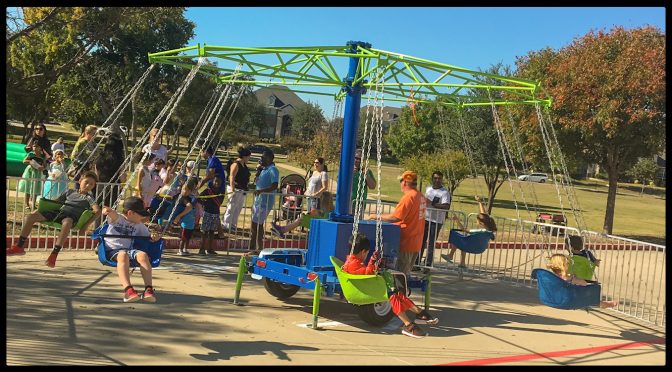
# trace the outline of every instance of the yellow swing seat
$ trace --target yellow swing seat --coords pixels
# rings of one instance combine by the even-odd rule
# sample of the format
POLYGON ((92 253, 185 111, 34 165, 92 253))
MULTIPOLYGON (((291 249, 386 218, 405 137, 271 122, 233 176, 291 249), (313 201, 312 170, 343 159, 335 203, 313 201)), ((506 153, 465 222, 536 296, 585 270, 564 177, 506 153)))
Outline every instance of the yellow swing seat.
POLYGON ((359 305, 373 304, 389 300, 388 293, 388 289, 385 278, 381 275, 366 275, 352 274, 342 271, 343 262, 334 256, 330 256, 331 261, 337 276, 344 296, 349 303, 359 305))
MULTIPOLYGON (((41 198, 38 203, 37 211, 41 213, 58 211, 63 205, 62 203, 49 199, 41 198)), ((70 230, 78 230, 82 228, 90 219, 94 217, 94 214, 92 210, 86 209, 80 216, 76 222, 70 230)), ((63 227, 60 223, 48 221, 41 222, 41 224, 55 228, 59 229, 63 227)))

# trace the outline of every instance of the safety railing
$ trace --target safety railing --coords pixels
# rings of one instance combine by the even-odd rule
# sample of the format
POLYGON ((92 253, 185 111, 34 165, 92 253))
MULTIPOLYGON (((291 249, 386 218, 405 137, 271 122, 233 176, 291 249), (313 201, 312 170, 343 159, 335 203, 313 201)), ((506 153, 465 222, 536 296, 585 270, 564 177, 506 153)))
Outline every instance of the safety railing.
MULTIPOLYGON (((536 287, 536 281, 530 277, 534 268, 545 268, 547 260, 554 253, 569 253, 564 242, 566 235, 582 235, 585 245, 601 261, 595 273, 596 279, 601 283, 603 299, 618 301, 616 311, 659 326, 664 326, 666 321, 666 267, 665 246, 657 245, 610 235, 606 235, 559 225, 498 217, 494 218, 497 228, 496 238, 482 254, 467 254, 465 261, 466 269, 459 268, 459 249, 450 263, 446 259, 450 247, 448 239, 451 228, 455 228, 453 217, 457 217, 466 229, 477 227, 475 213, 467 214, 460 211, 448 211, 427 207, 426 219, 440 223, 441 227, 430 229, 423 242, 423 256, 418 266, 433 270, 492 278, 518 285, 536 287), (433 258, 428 259, 433 246, 433 258)), ((265 219, 263 248, 307 248, 307 229, 298 222, 307 211, 307 201, 304 195, 269 193, 274 198, 273 209, 265 219), (270 232, 273 221, 282 226, 295 226, 292 230, 284 233, 282 238, 270 232)), ((244 192, 242 209, 233 227, 214 242, 216 250, 245 252, 249 249, 254 195, 252 191, 244 192)), ((24 208, 25 194, 17 190, 20 177, 6 177, 7 246, 14 244, 18 238, 26 214, 32 211, 24 208)), ((60 230, 36 223, 24 248, 28 250, 50 251, 60 230)), ((94 246, 89 237, 92 229, 103 222, 104 217, 100 216, 85 235, 73 230, 62 248, 74 250, 91 250, 94 246)), ((113 205, 123 185, 110 183, 98 183, 94 192, 98 205, 113 205)), ((173 231, 165 236, 168 251, 179 247, 179 232, 173 231)), ((368 199, 363 208, 362 219, 376 214, 376 202, 368 199)), ((189 249, 198 249, 202 242, 200 234, 195 231, 190 243, 189 249)), ((382 213, 391 213, 397 204, 382 202, 382 213)), ((220 210, 220 220, 224 217, 228 200, 224 200, 220 210)), ((43 186, 44 180, 32 179, 28 180, 43 186)), ((74 182, 69 182, 67 187, 74 188, 74 182)))

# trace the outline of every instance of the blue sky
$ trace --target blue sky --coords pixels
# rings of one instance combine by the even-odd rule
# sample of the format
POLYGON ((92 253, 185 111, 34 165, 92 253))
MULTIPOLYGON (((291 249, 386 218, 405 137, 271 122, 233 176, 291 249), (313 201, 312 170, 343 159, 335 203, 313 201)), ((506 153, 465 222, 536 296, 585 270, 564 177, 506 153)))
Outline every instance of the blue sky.
MULTIPOLYGON (((593 29, 609 29, 618 25, 629 29, 651 24, 665 31, 665 9, 661 7, 636 8, 632 7, 578 7, 503 8, 487 7, 470 8, 410 7, 363 8, 353 7, 332 8, 324 7, 315 8, 301 7, 279 8, 262 7, 248 8, 230 8, 190 7, 185 16, 196 24, 195 37, 189 44, 204 43, 212 45, 252 47, 343 45, 350 40, 367 41, 375 48, 475 70, 484 69, 499 62, 513 66, 517 56, 547 47, 558 49, 593 29)), ((318 102, 329 117, 333 109, 333 102, 329 97, 301 95, 303 99, 318 102)))

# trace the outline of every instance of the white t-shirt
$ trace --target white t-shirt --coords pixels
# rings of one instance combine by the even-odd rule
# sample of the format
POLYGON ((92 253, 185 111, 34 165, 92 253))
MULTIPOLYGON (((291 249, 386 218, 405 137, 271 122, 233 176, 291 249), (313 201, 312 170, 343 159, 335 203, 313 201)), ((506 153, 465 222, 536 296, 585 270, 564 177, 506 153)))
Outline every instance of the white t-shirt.
POLYGON ((439 198, 436 204, 442 204, 451 202, 451 196, 448 190, 444 186, 438 189, 434 189, 431 185, 426 188, 425 196, 430 202, 427 206, 425 220, 433 222, 443 224, 445 220, 446 212, 444 211, 437 211, 436 209, 430 210, 432 208, 431 203, 435 198, 439 198))
POLYGON ((307 190, 307 194, 311 196, 315 194, 318 190, 322 188, 322 184, 326 186, 328 181, 328 177, 327 172, 323 171, 319 173, 315 173, 309 178, 308 183, 307 190))
MULTIPOLYGON (((105 235, 116 235, 139 236, 145 236, 149 237, 150 235, 149 229, 143 223, 135 223, 128 221, 123 214, 118 214, 118 219, 113 223, 108 215, 107 223, 109 224, 105 235)), ((125 249, 131 249, 132 238, 117 238, 111 237, 109 238, 105 238, 105 245, 106 251, 125 249)))
POLYGON ((160 145, 159 149, 154 150, 153 148, 150 152, 150 145, 149 143, 144 146, 143 147, 143 152, 145 152, 153 154, 156 156, 154 160, 155 161, 159 159, 164 159, 162 160, 167 161, 167 149, 164 145, 160 145))
POLYGON ((65 147, 64 143, 60 143, 56 142, 51 146, 52 154, 58 149, 63 150, 65 153, 65 147))

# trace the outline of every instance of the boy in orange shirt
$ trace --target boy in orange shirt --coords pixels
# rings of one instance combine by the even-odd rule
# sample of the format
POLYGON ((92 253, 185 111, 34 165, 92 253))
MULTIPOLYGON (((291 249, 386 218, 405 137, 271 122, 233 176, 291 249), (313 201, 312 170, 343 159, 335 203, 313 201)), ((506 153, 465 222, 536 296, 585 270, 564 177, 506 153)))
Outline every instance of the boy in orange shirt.
MULTIPOLYGON (((416 314, 416 321, 421 321, 427 324, 433 325, 438 323, 438 318, 434 318, 425 310, 419 308, 403 293, 393 289, 389 298, 394 313, 403 322, 402 333, 410 337, 419 338, 426 336, 427 332, 423 330, 415 323, 410 321, 406 314, 406 310, 410 310, 416 314)), ((360 233, 350 237, 349 242, 350 247, 354 243, 353 254, 348 256, 342 268, 343 271, 352 274, 369 275, 376 274, 380 258, 379 250, 374 251, 367 265, 363 264, 370 249, 370 240, 364 235, 360 233)))
MULTIPOLYGON (((410 171, 405 171, 400 178, 400 186, 401 190, 404 194, 395 208, 394 213, 381 215, 382 221, 394 223, 400 225, 400 253, 397 262, 397 269, 407 275, 410 273, 416 261, 422 246, 422 240, 424 232, 426 199, 423 194, 416 189, 417 185, 417 173, 410 171)), ((371 214, 369 219, 375 219, 377 215, 371 214)))

